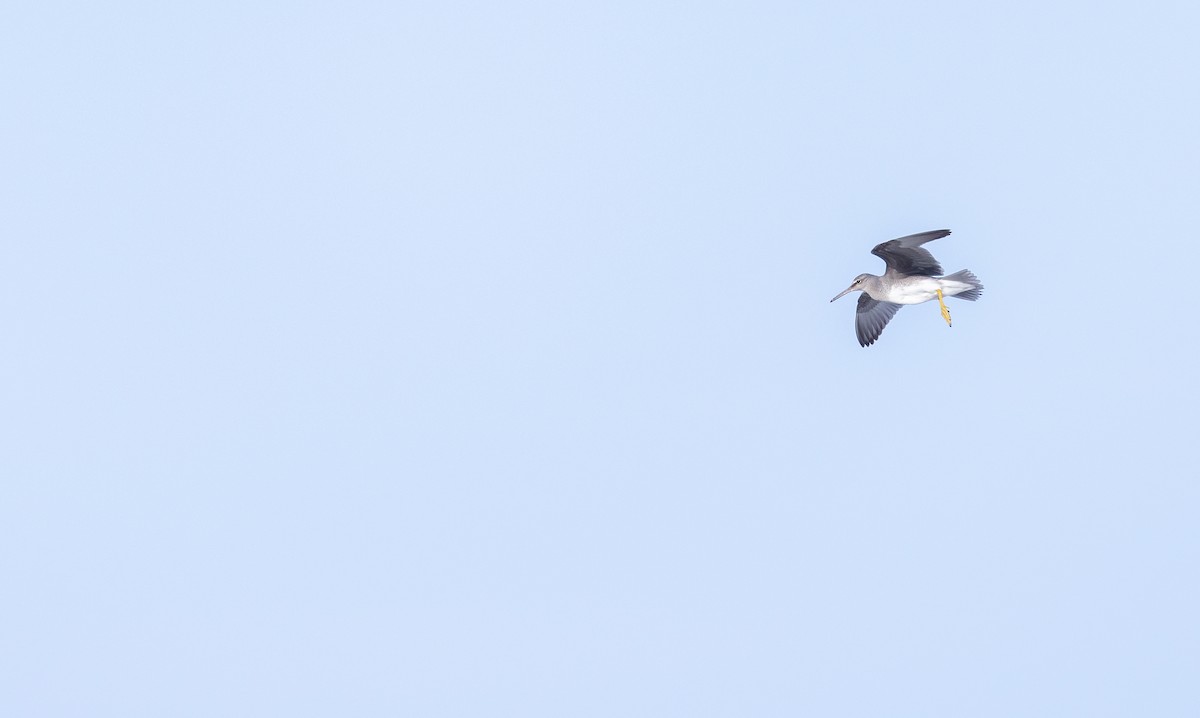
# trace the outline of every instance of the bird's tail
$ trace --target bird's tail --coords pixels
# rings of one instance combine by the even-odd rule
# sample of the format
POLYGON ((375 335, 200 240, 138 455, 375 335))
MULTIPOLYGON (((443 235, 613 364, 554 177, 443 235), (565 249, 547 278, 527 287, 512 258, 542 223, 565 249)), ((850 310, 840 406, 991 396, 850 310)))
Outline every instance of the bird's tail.
POLYGON ((973 301, 977 300, 981 295, 984 288, 981 282, 970 270, 964 269, 941 278, 944 280, 954 281, 969 285, 971 288, 951 296, 958 298, 973 301))

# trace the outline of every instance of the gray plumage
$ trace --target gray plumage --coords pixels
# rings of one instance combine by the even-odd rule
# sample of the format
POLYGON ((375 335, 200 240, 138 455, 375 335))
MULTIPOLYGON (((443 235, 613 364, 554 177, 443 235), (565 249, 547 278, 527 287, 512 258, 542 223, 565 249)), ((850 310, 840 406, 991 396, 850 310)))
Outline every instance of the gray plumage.
POLYGON ((855 321, 856 336, 861 346, 865 347, 874 343, 878 338, 887 324, 903 305, 873 299, 865 292, 860 295, 857 306, 855 321))
POLYGON ((938 276, 943 274, 943 269, 930 253, 920 245, 949 235, 952 231, 943 229, 911 235, 881 243, 871 249, 873 254, 883 259, 888 266, 885 274, 897 274, 907 276, 938 276))
POLYGON ((910 235, 878 244, 870 251, 885 261, 886 269, 882 276, 860 274, 846 290, 834 297, 834 301, 852 291, 862 291, 857 306, 855 320, 856 337, 862 347, 870 346, 878 339, 884 328, 903 304, 917 304, 937 298, 948 325, 951 319, 938 294, 974 301, 981 296, 983 286, 976 276, 966 269, 944 277, 941 265, 922 245, 949 235, 951 230, 942 229, 910 235))

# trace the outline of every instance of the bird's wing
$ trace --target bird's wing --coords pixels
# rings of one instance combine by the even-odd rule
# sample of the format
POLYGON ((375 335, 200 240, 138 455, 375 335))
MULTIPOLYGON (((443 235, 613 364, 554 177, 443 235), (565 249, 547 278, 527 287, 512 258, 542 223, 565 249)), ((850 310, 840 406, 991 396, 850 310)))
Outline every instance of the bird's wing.
POLYGON ((888 267, 888 271, 907 276, 937 276, 944 273, 941 266, 928 251, 920 245, 949 235, 951 231, 942 229, 911 235, 881 243, 872 249, 872 253, 884 260, 888 267))
POLYGON ((865 347, 871 345, 878 339, 884 328, 902 305, 873 299, 864 292, 859 297, 855 320, 856 334, 861 346, 865 347))

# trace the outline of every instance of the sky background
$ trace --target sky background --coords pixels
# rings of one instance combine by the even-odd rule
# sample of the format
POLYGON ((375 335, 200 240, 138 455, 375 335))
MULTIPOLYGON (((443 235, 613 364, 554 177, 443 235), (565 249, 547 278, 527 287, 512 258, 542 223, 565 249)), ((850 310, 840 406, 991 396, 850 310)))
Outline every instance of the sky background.
POLYGON ((5 3, 0 12, 0 313, 4 336, 0 361, 0 714, 16 716, 1194 716, 1200 713, 1200 562, 1195 314, 1200 182, 1200 10, 1192 2, 351 2, 5 3), (987 285, 981 302, 951 301, 953 329, 930 303, 903 309, 870 349, 854 340, 854 296, 829 303, 858 273, 882 271, 869 248, 895 236, 946 227, 955 233, 929 247, 949 272, 968 267, 987 285))

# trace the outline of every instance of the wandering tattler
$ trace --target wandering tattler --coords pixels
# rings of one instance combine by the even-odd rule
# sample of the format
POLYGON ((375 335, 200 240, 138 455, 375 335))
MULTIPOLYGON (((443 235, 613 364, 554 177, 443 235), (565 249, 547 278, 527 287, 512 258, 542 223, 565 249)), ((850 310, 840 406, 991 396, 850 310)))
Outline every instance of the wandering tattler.
POLYGON ((871 252, 885 261, 887 268, 883 276, 860 274, 847 289, 838 294, 831 302, 853 291, 862 291, 858 301, 855 322, 857 338, 861 346, 867 347, 876 341, 889 321, 904 304, 918 304, 937 298, 946 325, 951 326, 950 313, 943 300, 943 295, 974 301, 980 297, 984 287, 973 273, 965 269, 944 277, 942 267, 922 245, 950 234, 950 230, 942 229, 915 234, 884 242, 874 247, 871 252))

